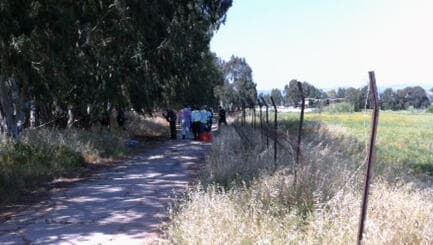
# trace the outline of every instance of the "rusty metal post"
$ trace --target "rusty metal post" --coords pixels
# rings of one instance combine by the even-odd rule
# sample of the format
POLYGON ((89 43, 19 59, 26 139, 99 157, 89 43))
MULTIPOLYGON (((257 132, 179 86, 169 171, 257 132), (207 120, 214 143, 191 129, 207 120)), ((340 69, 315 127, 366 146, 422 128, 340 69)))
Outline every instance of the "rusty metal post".
POLYGON ((372 174, 372 166, 374 162, 375 154, 375 146, 379 116, 379 100, 375 75, 374 71, 370 71, 369 74, 370 81, 370 85, 373 97, 374 102, 373 117, 373 121, 370 141, 367 167, 365 179, 365 184, 362 202, 361 212, 360 219, 358 234, 357 244, 360 245, 362 241, 363 237, 365 222, 367 215, 368 200, 370 185, 372 174))
POLYGON ((276 167, 277 161, 277 134, 278 126, 277 117, 277 113, 278 113, 276 105, 274 101, 273 97, 271 97, 271 101, 274 108, 274 163, 276 167))
MULTIPOLYGON (((265 106, 266 110, 266 115, 265 113, 266 117, 265 116, 266 120, 266 127, 268 130, 269 122, 269 115, 268 110, 269 112, 269 107, 267 103, 266 102, 263 97, 261 97, 262 101, 262 102, 265 106)), ((267 148, 269 148, 269 135, 267 131, 266 136, 266 140, 267 148)))
MULTIPOLYGON (((263 106, 261 102, 260 103, 260 99, 257 100, 259 107, 259 116, 260 126, 261 134, 262 136, 263 132, 263 127, 262 112, 262 106, 263 106)), ((261 136, 262 137, 261 139, 262 139, 264 138, 261 136)))
POLYGON ((301 82, 298 82, 297 86, 298 84, 299 91, 301 95, 301 109, 299 126, 298 133, 297 145, 296 160, 296 165, 294 168, 294 183, 296 186, 297 178, 297 167, 299 166, 299 162, 301 151, 302 132, 304 120, 305 100, 302 84, 301 82))

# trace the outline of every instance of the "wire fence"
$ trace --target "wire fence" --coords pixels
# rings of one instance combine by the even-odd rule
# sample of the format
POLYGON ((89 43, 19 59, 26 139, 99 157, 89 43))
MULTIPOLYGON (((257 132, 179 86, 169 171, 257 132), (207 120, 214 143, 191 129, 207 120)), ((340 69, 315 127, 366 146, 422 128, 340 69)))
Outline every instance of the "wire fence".
MULTIPOLYGON (((299 124, 297 128, 297 135, 296 139, 283 132, 279 129, 278 118, 278 110, 273 97, 270 98, 272 105, 267 104, 263 97, 258 98, 257 105, 259 110, 258 114, 258 124, 257 121, 257 115, 255 106, 247 109, 243 105, 241 114, 240 123, 233 124, 235 129, 245 147, 253 147, 254 142, 246 130, 242 130, 246 127, 251 127, 255 129, 259 129, 262 142, 267 142, 261 146, 267 150, 272 150, 273 154, 274 168, 277 169, 279 159, 292 159, 292 171, 294 178, 294 187, 295 189, 299 178, 298 173, 299 169, 304 168, 307 163, 304 159, 303 154, 304 154, 302 145, 303 143, 304 132, 305 98, 302 83, 298 82, 299 93, 301 94, 301 104, 299 118, 299 124), (273 121, 270 120, 270 108, 273 107, 273 121), (249 113, 251 117, 250 124, 247 124, 247 119, 249 113), (283 154, 285 158, 281 157, 283 154)), ((369 74, 369 87, 366 101, 369 99, 370 93, 373 100, 373 106, 372 125, 369 142, 366 153, 366 163, 357 168, 354 175, 358 172, 366 165, 365 176, 365 181, 361 206, 361 212, 359 222, 359 227, 357 240, 357 244, 361 244, 363 237, 365 224, 367 217, 368 198, 374 160, 375 154, 375 147, 377 132, 379 113, 379 99, 375 76, 372 70, 369 74)), ((366 122, 364 126, 366 129, 366 122)))

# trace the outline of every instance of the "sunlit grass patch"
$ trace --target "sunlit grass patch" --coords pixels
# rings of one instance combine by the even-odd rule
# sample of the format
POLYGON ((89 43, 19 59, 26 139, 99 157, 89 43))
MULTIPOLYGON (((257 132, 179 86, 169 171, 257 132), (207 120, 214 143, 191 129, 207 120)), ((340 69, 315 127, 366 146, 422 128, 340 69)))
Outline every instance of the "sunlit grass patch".
MULTIPOLYGON (((412 170, 421 173, 425 172, 431 174, 433 173, 433 115, 427 113, 423 114, 380 111, 378 134, 377 137, 377 160, 379 165, 384 164, 391 164, 405 166, 410 166, 412 170)), ((371 130, 371 112, 366 113, 334 114, 320 113, 322 114, 306 114, 306 121, 319 121, 329 125, 330 128, 337 127, 341 127, 345 129, 336 130, 336 133, 342 133, 353 136, 363 142, 368 142, 371 130)), ((283 120, 297 121, 299 116, 298 114, 283 114, 279 117, 283 120)))

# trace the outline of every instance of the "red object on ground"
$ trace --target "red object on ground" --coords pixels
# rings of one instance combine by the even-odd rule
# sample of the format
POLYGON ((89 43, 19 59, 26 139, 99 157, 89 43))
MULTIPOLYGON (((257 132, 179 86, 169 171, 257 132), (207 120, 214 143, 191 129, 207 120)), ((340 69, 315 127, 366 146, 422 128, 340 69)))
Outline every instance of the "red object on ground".
POLYGON ((211 142, 213 138, 212 139, 212 134, 209 132, 202 132, 202 134, 201 132, 199 136, 200 140, 200 141, 207 142, 211 142))

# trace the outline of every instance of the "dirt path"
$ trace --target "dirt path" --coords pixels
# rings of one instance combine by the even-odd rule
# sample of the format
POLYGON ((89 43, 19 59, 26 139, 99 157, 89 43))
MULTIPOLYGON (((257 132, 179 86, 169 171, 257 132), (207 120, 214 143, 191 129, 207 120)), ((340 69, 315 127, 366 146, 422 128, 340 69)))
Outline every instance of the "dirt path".
POLYGON ((209 144, 178 140, 165 143, 161 146, 139 155, 112 168, 106 169, 94 175, 88 180, 81 182, 62 192, 53 195, 49 200, 39 204, 28 210, 20 213, 4 223, 0 223, 0 244, 6 245, 13 244, 141 244, 158 243, 158 229, 174 194, 183 193, 190 179, 188 167, 204 163, 204 153, 209 149, 209 144))

